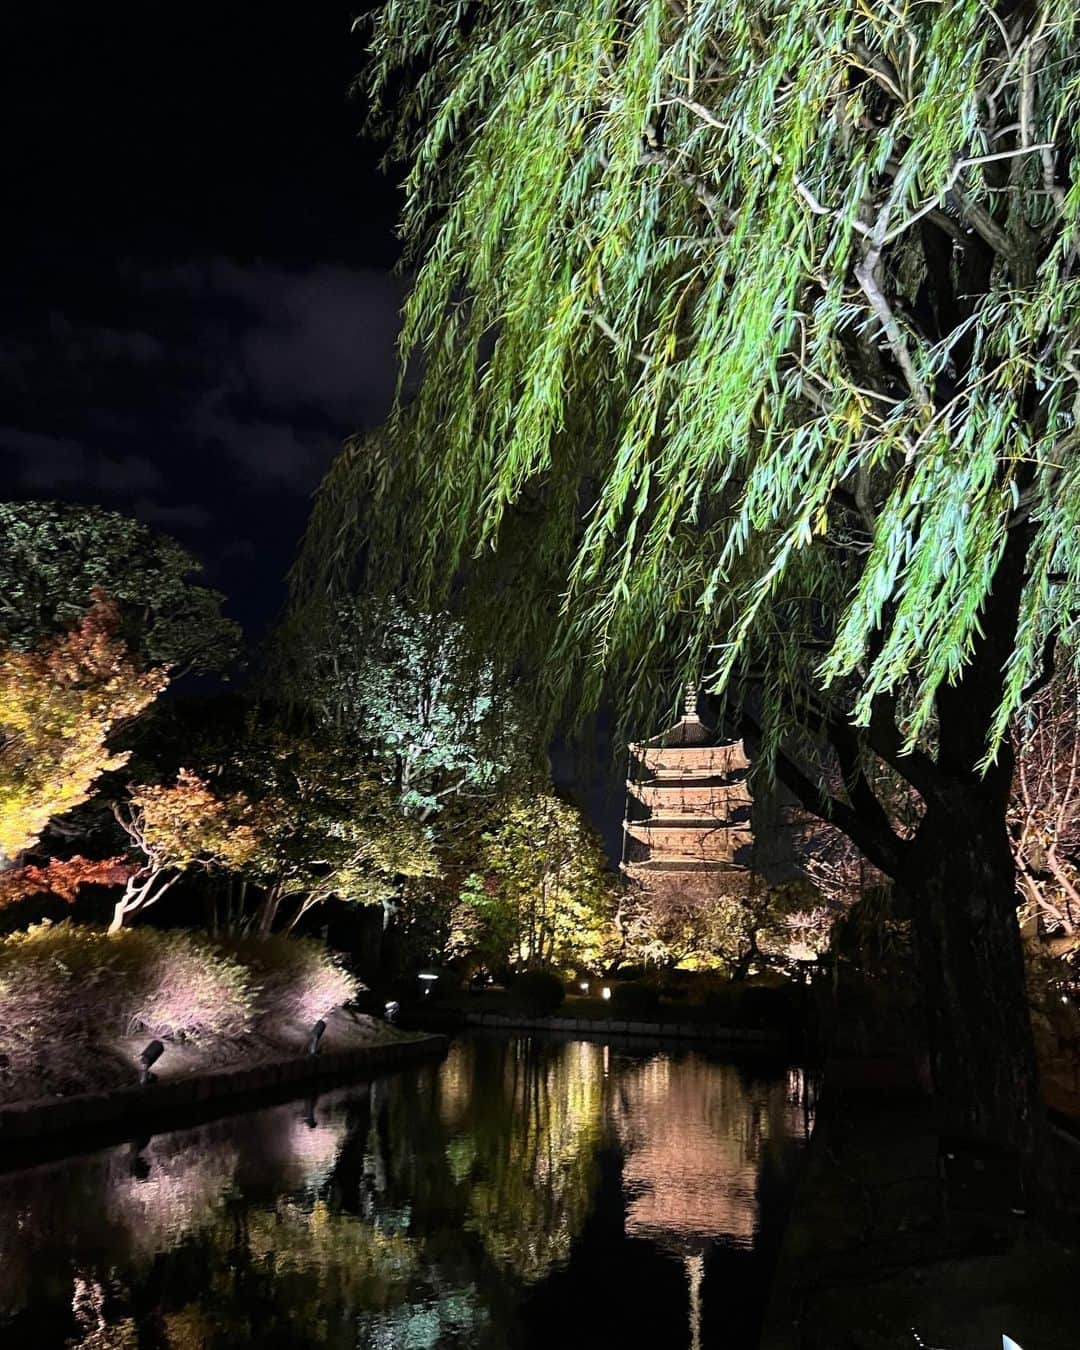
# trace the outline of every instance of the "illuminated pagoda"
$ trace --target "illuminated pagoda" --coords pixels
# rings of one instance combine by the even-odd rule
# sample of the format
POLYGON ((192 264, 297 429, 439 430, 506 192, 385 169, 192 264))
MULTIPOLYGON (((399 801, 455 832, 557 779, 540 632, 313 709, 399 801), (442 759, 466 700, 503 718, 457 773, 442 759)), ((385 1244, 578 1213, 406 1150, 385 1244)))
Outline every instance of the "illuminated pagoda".
POLYGON ((749 762, 741 740, 723 741, 699 718, 695 688, 687 686, 683 716, 674 725, 649 741, 631 745, 622 869, 631 880, 649 891, 671 887, 690 892, 745 894, 751 883, 753 854, 752 799, 748 784, 749 762))

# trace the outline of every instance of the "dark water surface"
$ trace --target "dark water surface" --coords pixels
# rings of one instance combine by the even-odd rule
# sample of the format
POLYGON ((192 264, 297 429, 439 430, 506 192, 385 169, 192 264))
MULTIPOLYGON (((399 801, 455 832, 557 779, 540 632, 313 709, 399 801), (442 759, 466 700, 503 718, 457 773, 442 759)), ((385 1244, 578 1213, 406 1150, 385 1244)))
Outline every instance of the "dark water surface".
POLYGON ((748 1349, 755 1346, 777 1242, 810 1116, 801 1071, 729 1063, 710 1052, 634 1049, 523 1036, 457 1040, 446 1059, 352 1088, 0 1176, 0 1346, 94 1350, 210 1350, 217 1347, 347 1347, 351 1350, 500 1350, 504 1347, 617 1347, 621 1350, 748 1349))

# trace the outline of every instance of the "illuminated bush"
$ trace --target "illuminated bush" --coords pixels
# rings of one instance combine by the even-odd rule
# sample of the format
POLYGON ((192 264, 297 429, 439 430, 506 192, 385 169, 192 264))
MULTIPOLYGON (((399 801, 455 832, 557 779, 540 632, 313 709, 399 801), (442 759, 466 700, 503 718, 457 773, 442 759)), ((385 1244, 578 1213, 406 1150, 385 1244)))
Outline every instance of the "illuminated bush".
MULTIPOLYGON (((161 932, 145 928, 134 932, 146 945, 145 972, 149 979, 130 1009, 129 1028, 158 1036, 190 1038, 240 1036, 251 1027, 255 992, 249 975, 238 962, 192 934, 177 932, 161 932)), ((115 942, 116 934, 105 941, 115 942)))
POLYGON ((246 971, 234 960, 190 934, 133 928, 108 937, 103 930, 68 923, 42 924, 0 941, 0 1054, 5 1055, 6 1095, 30 1096, 36 1091, 76 1091, 86 1085, 130 1081, 130 1069, 108 1051, 110 1041, 129 1035, 197 1040, 241 1036, 252 1024, 254 992, 246 971))
POLYGON ((229 941, 220 948, 249 971, 256 990, 256 1012, 260 1018, 272 1022, 298 1021, 308 1026, 355 998, 363 987, 358 979, 342 967, 338 958, 318 941, 274 936, 229 941))
POLYGON ((130 1052, 121 1053, 115 1043, 128 1035, 202 1044, 216 1056, 235 1060, 247 1043, 256 1054, 270 1049, 254 1032, 297 1020, 308 1027, 354 997, 361 986, 323 946, 313 941, 279 938, 220 944, 195 934, 138 927, 107 934, 103 929, 66 923, 44 923, 0 941, 0 1100, 106 1088, 133 1080, 130 1052))

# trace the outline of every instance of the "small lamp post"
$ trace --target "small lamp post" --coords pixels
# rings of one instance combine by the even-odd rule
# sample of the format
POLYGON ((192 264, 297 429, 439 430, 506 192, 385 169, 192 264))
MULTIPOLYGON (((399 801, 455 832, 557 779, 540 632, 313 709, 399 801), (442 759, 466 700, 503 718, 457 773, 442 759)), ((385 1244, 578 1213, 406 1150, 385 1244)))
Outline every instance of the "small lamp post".
POLYGON ((417 975, 425 998, 429 997, 433 988, 439 977, 437 974, 424 972, 417 975))

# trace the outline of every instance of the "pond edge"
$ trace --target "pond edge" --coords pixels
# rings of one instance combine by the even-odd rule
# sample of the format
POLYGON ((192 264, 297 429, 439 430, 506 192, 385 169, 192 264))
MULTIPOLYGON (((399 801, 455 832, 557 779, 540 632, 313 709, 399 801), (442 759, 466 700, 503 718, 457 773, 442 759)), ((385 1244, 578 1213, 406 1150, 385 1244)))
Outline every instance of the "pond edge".
POLYGON ((0 1107, 0 1172, 33 1162, 33 1155, 81 1152, 125 1137, 134 1126, 141 1134, 176 1128, 196 1118, 205 1118, 242 1109, 246 1099, 295 1097, 345 1081, 393 1070, 421 1059, 446 1054, 447 1036, 426 1033, 412 1038, 331 1052, 224 1066, 167 1080, 66 1097, 17 1102, 0 1107))

